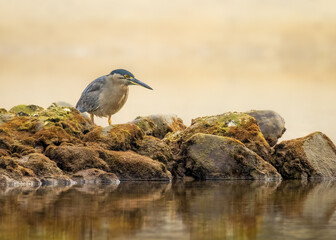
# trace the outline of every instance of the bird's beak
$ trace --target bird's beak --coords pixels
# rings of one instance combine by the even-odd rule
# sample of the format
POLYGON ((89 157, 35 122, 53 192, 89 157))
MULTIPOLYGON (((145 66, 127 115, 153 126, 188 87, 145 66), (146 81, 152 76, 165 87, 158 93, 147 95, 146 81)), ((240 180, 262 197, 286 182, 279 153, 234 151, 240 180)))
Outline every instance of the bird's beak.
POLYGON ((151 87, 146 84, 135 78, 133 78, 129 79, 129 80, 132 85, 139 85, 148 89, 153 90, 151 87))

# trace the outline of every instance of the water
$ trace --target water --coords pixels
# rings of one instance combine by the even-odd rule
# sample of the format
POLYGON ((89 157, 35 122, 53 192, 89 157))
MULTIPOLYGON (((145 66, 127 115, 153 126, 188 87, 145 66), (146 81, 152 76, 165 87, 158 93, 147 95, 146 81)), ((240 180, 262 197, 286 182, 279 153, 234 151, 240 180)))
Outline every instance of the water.
POLYGON ((23 239, 273 239, 333 239, 336 234, 336 182, 322 182, 302 183, 294 181, 274 182, 225 181, 211 182, 177 183, 143 182, 122 183, 118 186, 42 187, 37 189, 9 188, 0 190, 0 240, 23 239))

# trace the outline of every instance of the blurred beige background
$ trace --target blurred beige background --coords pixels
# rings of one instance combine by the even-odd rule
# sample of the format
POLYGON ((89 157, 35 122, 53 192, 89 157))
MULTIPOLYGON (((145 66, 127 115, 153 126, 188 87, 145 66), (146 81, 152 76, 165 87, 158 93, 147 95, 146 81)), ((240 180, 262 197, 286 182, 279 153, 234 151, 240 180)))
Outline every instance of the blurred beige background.
MULTIPOLYGON (((101 1, 87 0, 0 0, 0 106, 8 109, 17 104, 35 104, 46 107, 53 102, 65 101, 75 105, 82 91, 92 80, 117 68, 127 68, 141 80, 153 87, 154 91, 139 87, 132 87, 128 101, 122 110, 113 116, 113 123, 129 122, 137 116, 161 113, 176 113, 188 126, 194 117, 231 111, 244 111, 252 109, 273 109, 285 117, 287 129, 284 139, 303 136, 317 130, 323 131, 336 143, 336 111, 335 100, 336 78, 336 2, 331 0, 275 0, 271 1, 263 0, 175 0, 167 1, 147 0, 101 1)), ((99 119, 98 124, 107 125, 107 119, 99 119)))

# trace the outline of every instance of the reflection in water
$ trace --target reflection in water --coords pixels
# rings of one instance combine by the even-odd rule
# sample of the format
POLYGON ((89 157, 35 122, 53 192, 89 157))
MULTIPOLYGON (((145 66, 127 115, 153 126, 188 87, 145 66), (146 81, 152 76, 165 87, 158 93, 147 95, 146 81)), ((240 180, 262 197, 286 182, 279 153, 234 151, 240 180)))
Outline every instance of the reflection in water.
POLYGON ((336 234, 336 182, 316 182, 304 183, 293 181, 275 182, 219 181, 212 182, 174 183, 146 182, 122 183, 118 186, 105 186, 43 187, 36 189, 14 189, 6 188, 0 189, 0 239, 181 239, 332 239, 336 234))

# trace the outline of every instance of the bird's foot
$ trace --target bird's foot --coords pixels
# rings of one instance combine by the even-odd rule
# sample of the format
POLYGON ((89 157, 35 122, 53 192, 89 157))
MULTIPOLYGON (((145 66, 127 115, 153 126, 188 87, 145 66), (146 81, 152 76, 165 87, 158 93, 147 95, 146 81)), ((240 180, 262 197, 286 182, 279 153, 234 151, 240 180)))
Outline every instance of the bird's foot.
POLYGON ((90 119, 93 125, 94 125, 94 115, 92 114, 90 114, 90 119))

